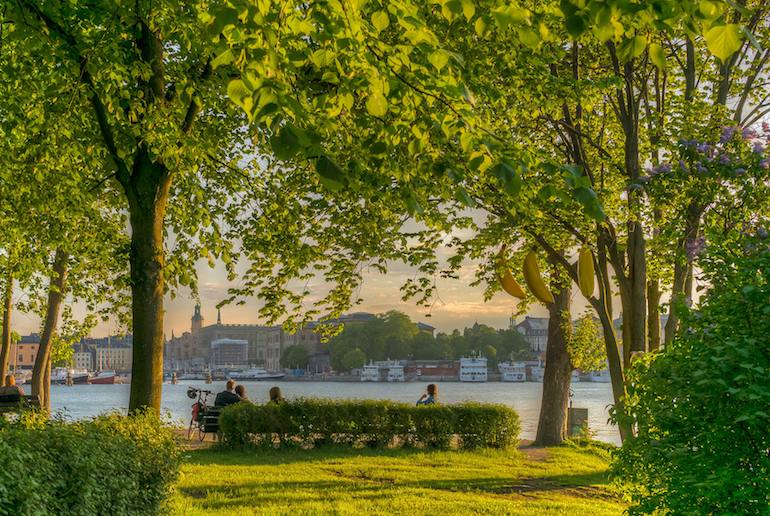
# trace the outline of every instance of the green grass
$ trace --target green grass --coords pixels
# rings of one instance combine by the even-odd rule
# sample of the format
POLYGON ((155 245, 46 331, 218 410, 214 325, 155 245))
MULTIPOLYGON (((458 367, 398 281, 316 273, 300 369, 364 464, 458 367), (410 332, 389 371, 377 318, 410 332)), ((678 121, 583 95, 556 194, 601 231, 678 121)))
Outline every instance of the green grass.
POLYGON ((525 451, 427 452, 422 451, 338 449, 234 452, 211 449, 192 451, 186 454, 173 506, 178 514, 192 515, 309 514, 466 514, 587 515, 596 516, 622 514, 624 506, 607 482, 608 452, 595 447, 578 448, 566 446, 525 451))

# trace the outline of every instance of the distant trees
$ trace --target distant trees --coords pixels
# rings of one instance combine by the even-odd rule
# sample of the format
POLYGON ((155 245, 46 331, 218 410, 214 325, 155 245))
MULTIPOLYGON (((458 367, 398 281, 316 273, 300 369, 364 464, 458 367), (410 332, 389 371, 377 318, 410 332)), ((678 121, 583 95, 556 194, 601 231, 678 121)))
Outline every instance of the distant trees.
POLYGON ((280 360, 281 366, 285 368, 295 368, 306 369, 308 362, 308 357, 306 349, 300 345, 291 345, 283 350, 280 360))
POLYGON ((331 361, 332 367, 337 370, 348 370, 359 366, 349 367, 353 357, 360 358, 359 353, 351 354, 352 351, 361 351, 364 360, 409 359, 428 360, 457 359, 472 353, 480 353, 487 358, 490 367, 496 367, 498 361, 505 361, 512 358, 521 359, 533 358, 524 337, 516 330, 498 330, 482 324, 475 324, 461 332, 457 329, 451 334, 440 333, 434 337, 431 333, 419 330, 418 326, 407 315, 397 311, 392 311, 379 315, 369 321, 349 323, 340 334, 330 339, 331 361))

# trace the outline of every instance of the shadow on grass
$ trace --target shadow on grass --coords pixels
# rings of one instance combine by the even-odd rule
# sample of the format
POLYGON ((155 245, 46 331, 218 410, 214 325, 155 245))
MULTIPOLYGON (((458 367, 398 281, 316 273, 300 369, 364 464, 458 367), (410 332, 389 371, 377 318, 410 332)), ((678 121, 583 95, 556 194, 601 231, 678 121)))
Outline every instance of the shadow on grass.
MULTIPOLYGON (((408 448, 386 449, 354 448, 346 445, 328 446, 309 450, 284 448, 278 449, 249 448, 239 449, 232 449, 213 447, 197 450, 190 450, 183 454, 185 463, 198 466, 215 465, 232 465, 245 466, 274 465, 300 463, 327 462, 331 459, 342 459, 360 457, 373 457, 400 458, 418 455, 427 456, 451 453, 456 454, 473 454, 479 451, 467 450, 451 451, 426 448, 408 448)), ((513 448, 493 451, 513 456, 519 455, 518 449, 513 448)))

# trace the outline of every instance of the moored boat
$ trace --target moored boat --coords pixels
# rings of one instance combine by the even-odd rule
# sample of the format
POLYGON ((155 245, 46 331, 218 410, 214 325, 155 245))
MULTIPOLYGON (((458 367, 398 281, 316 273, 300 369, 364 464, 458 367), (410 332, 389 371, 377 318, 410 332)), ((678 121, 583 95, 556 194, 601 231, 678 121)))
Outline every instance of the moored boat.
POLYGON ((376 382, 380 381, 379 366, 369 363, 371 364, 364 365, 361 371, 360 378, 362 382, 376 382))
POLYGON ((92 384, 116 384, 117 375, 115 371, 101 371, 96 375, 91 377, 90 382, 92 384))
POLYGON ((250 368, 240 371, 235 371, 230 374, 231 378, 243 381, 279 380, 285 377, 285 373, 272 373, 267 371, 263 368, 250 368))
POLYGON ((462 382, 486 382, 488 377, 487 364, 487 358, 479 356, 474 357, 469 357, 461 358, 460 363, 460 367, 459 380, 462 382))
POLYGON ((501 376, 501 380, 505 382, 526 382, 526 369, 525 365, 520 363, 502 362, 498 366, 501 376))

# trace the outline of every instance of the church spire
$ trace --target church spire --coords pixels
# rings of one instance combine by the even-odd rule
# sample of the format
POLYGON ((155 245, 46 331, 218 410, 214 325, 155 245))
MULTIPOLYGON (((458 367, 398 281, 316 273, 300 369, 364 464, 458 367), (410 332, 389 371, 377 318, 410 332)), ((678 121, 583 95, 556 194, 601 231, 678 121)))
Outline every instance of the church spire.
POLYGON ((201 310, 200 303, 196 303, 193 315, 191 319, 191 332, 195 333, 203 327, 203 318, 201 314, 201 310))
POLYGON ((222 324, 221 319, 221 311, 218 307, 217 312, 217 324, 220 325, 222 324))

